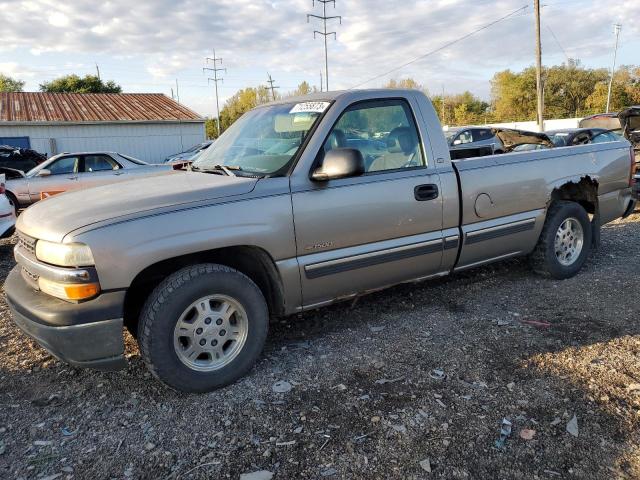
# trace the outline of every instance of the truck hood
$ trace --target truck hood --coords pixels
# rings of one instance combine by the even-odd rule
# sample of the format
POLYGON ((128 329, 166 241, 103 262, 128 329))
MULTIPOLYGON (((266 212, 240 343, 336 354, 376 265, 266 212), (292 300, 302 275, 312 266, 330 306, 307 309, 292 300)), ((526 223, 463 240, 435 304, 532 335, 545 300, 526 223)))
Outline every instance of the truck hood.
POLYGON ((505 147, 505 151, 509 152, 519 145, 528 144, 539 145, 543 145, 549 148, 554 148, 555 146, 551 140, 546 134, 542 133, 525 131, 513 129, 493 128, 492 133, 497 137, 498 137, 505 147))
POLYGON ((250 193, 258 182, 257 178, 231 177, 214 174, 177 171, 166 175, 135 179, 98 187, 64 193, 41 201, 26 209, 18 218, 17 229, 25 234, 38 239, 61 242, 65 235, 79 228, 100 222, 121 220, 133 216, 146 214, 168 207, 187 205, 199 202, 237 196, 250 193))

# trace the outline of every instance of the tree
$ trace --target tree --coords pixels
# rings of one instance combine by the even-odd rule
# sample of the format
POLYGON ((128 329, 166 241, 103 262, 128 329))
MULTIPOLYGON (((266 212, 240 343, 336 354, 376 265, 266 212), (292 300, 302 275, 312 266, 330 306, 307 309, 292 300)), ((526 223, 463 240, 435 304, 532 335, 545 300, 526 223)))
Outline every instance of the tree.
POLYGON ((95 75, 86 75, 83 79, 77 75, 71 74, 40 84, 40 90, 44 92, 57 93, 121 93, 123 89, 112 80, 104 82, 95 75))
MULTIPOLYGON (((240 90, 226 101, 220 113, 220 123, 221 131, 225 131, 228 128, 239 118, 245 113, 257 106, 271 101, 271 95, 270 91, 267 87, 261 86, 256 88, 250 87, 240 90)), ((217 128, 215 119, 207 119, 205 123, 205 127, 208 138, 217 138, 217 128)))
POLYGON ((297 89, 293 92, 294 96, 298 96, 307 95, 315 91, 315 89, 312 89, 308 82, 304 81, 298 85, 297 89))
POLYGON ((5 75, 0 74, 0 92, 22 92, 25 82, 23 81, 17 80, 5 75))
POLYGON ((410 78, 402 79, 398 80, 394 79, 389 80, 384 86, 384 88, 403 89, 413 89, 422 91, 426 92, 426 88, 415 80, 409 77, 410 78))
POLYGON ((302 96, 318 92, 317 86, 311 86, 307 81, 303 81, 298 85, 296 89, 285 94, 283 98, 298 96, 302 96))
POLYGON ((475 96, 470 91, 466 91, 460 94, 448 95, 444 97, 445 114, 443 119, 442 116, 443 96, 433 96, 431 100, 438 116, 442 124, 455 125, 460 125, 479 124, 486 123, 490 118, 490 107, 489 103, 475 96))

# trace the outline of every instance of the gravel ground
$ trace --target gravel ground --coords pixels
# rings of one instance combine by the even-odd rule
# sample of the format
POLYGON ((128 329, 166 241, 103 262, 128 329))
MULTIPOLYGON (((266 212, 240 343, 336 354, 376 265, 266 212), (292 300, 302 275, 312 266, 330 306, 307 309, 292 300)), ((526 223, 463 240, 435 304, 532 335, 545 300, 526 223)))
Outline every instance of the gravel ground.
MULTIPOLYGON (((274 322, 264 355, 248 377, 225 389, 202 396, 175 393, 149 377, 132 338, 127 336, 128 369, 113 374, 74 369, 55 360, 13 326, 4 299, 0 299, 0 478, 217 478, 238 478, 243 474, 264 470, 277 479, 304 478, 403 478, 582 479, 640 478, 640 338, 638 312, 640 214, 604 227, 601 247, 577 277, 563 281, 544 280, 530 272, 524 260, 504 262, 434 282, 402 286, 362 298, 355 304, 344 304, 274 322), (504 417, 511 422, 511 435, 497 445, 504 417), (286 393, 273 392, 274 383, 285 381, 293 387, 286 393)), ((13 266, 11 240, 0 243, 0 278, 13 266)))

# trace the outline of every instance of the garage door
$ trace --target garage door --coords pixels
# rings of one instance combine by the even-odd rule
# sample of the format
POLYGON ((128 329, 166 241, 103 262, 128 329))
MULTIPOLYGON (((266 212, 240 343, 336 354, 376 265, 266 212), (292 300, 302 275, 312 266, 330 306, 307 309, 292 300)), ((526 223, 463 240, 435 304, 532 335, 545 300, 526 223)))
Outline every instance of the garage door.
POLYGON ((7 145, 18 148, 30 148, 30 141, 29 137, 0 137, 0 145, 7 145))

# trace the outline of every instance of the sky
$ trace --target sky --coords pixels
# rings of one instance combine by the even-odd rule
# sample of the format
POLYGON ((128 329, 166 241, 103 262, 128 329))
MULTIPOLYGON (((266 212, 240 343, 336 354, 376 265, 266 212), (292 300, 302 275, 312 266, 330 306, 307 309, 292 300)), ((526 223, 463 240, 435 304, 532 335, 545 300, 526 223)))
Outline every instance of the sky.
MULTIPOLYGON (((242 87, 265 85, 269 72, 282 94, 292 90, 304 80, 318 87, 324 63, 324 49, 321 37, 314 38, 313 29, 323 29, 313 17, 307 24, 307 13, 322 15, 322 5, 311 0, 96 0, 0 0, 0 73, 26 81, 25 90, 36 91, 39 84, 65 74, 95 74, 98 64, 102 80, 114 80, 127 92, 161 92, 170 96, 178 81, 180 101, 202 115, 215 116, 215 90, 202 69, 214 48, 222 61, 224 82, 219 83, 220 105, 242 87)), ((533 0, 339 0, 327 6, 327 14, 343 17, 330 23, 329 31, 336 31, 336 38, 329 37, 329 89, 380 87, 389 79, 414 78, 433 94, 469 91, 487 100, 490 96, 490 79, 497 70, 519 70, 535 63, 533 0), (496 21, 492 25, 447 47, 452 42, 496 21), (415 59, 410 65, 394 69, 415 59)), ((611 68, 615 38, 613 24, 622 23, 617 64, 640 64, 640 0, 542 0, 542 44, 544 65, 560 64, 570 58, 579 58, 584 66, 611 68)))

